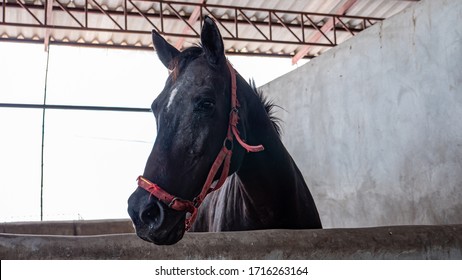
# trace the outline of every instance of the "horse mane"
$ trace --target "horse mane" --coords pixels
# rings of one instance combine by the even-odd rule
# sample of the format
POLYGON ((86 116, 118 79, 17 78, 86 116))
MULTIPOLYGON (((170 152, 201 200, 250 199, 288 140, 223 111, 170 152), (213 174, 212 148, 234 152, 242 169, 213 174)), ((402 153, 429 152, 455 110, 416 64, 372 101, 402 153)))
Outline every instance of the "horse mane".
MULTIPOLYGON (((175 81, 179 74, 184 68, 187 65, 192 61, 196 59, 203 54, 203 50, 202 45, 198 44, 191 47, 186 48, 175 57, 170 63, 169 68, 173 81, 175 81)), ((266 112, 276 131, 279 136, 281 135, 282 131, 280 123, 281 122, 280 118, 276 117, 274 112, 275 107, 281 108, 280 106, 276 105, 273 101, 268 99, 268 97, 264 95, 262 91, 257 88, 254 80, 250 78, 249 83, 250 87, 257 96, 264 107, 266 112)))
POLYGON ((257 88, 254 80, 250 78, 249 83, 249 84, 253 91, 258 97, 260 101, 263 105, 268 116, 274 127, 276 131, 279 136, 282 134, 281 123, 280 125, 281 119, 275 116, 275 109, 276 107, 282 109, 281 107, 275 104, 273 100, 269 100, 267 96, 264 95, 263 91, 257 88))

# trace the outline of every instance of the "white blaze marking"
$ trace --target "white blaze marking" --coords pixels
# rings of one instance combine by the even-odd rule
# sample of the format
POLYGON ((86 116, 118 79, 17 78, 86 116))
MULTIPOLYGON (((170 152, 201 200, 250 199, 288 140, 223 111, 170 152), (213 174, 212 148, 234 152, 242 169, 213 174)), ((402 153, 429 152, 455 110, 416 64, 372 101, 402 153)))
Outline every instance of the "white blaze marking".
POLYGON ((169 109, 169 108, 173 102, 174 99, 178 92, 177 88, 174 88, 170 94, 169 99, 167 105, 167 109, 169 109))

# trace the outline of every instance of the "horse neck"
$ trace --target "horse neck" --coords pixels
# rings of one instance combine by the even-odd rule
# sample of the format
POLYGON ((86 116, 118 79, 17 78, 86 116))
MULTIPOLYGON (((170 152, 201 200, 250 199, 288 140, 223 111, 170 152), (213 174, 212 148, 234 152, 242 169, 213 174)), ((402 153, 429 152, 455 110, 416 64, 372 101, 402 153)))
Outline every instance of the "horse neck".
POLYGON ((259 97, 254 93, 252 88, 239 77, 238 80, 238 95, 241 100, 244 99, 245 109, 245 117, 239 121, 244 121, 246 142, 252 145, 262 144, 266 150, 254 153, 252 152, 247 153, 241 166, 238 173, 242 179, 257 177, 260 182, 263 178, 259 174, 266 174, 265 178, 277 177, 287 172, 287 177, 290 173, 293 161, 289 154, 282 143, 277 132, 264 107, 259 97), (272 173, 268 174, 267 172, 272 170, 280 170, 281 172, 272 173))
MULTIPOLYGON (((243 184, 247 189, 247 193, 251 194, 255 193, 256 198, 262 192, 274 194, 276 198, 280 196, 283 191, 293 191, 287 188, 293 188, 295 189, 300 187, 300 178, 296 171, 296 165, 279 138, 277 134, 272 127, 272 124, 265 124, 263 125, 250 125, 248 130, 252 132, 248 136, 249 143, 263 144, 265 151, 254 153, 246 153, 241 166, 237 172, 243 184), (265 137, 259 137, 260 134, 265 137)), ((270 121, 254 119, 255 124, 270 121)))
POLYGON ((268 226, 294 228, 302 228, 307 226, 305 221, 299 222, 299 220, 306 220, 307 214, 314 220, 320 220, 313 200, 301 173, 281 141, 277 132, 258 96, 248 92, 240 96, 245 96, 248 110, 247 120, 251 120, 247 125, 247 141, 252 144, 261 144, 265 147, 265 151, 254 153, 246 153, 243 162, 237 173, 242 182, 241 191, 247 202, 251 204, 255 215, 260 215, 259 219, 266 220, 270 223, 285 221, 292 224, 288 225, 265 225, 268 226))

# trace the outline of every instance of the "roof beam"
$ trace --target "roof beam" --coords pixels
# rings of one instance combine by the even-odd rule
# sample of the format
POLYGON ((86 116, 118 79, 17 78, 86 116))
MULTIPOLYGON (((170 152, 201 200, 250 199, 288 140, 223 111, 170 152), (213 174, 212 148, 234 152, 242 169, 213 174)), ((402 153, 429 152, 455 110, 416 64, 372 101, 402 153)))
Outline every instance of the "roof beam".
MULTIPOLYGON (((22 0, 16 0, 16 3, 23 9, 32 17, 34 18, 36 22, 38 22, 39 25, 43 25, 43 24, 40 20, 29 8, 27 4, 28 3, 23 3, 22 0)), ((4 6, 7 3, 3 3, 4 6)))
POLYGON ((5 1, 7 0, 2 0, 2 22, 4 23, 6 20, 6 3, 5 1))
MULTIPOLYGON (((46 8, 45 25, 48 26, 52 25, 53 17, 53 1, 55 0, 46 0, 46 8)), ((44 45, 45 52, 48 52, 49 48, 49 44, 50 40, 51 29, 50 28, 46 28, 45 30, 44 45)))
MULTIPOLYGON (((334 26, 335 17, 331 17, 320 29, 320 31, 315 32, 308 40, 308 42, 318 42, 323 36, 325 34, 331 30, 334 26)), ((342 15, 349 9, 358 1, 356 0, 346 0, 346 1, 336 8, 332 13, 333 14, 342 15)), ((302 58, 307 54, 312 47, 312 45, 307 45, 303 47, 292 57, 292 64, 295 64, 302 58)))
POLYGON ((95 1, 97 0, 91 0, 92 3, 96 6, 98 10, 109 18, 120 30, 124 30, 124 29, 117 21, 114 17, 110 16, 112 15, 106 11, 102 6, 102 5, 97 2, 95 1))
MULTIPOLYGON (((201 17, 201 6, 195 6, 195 7, 188 20, 189 25, 193 26, 201 17)), ((175 47, 179 50, 181 49, 184 43, 185 39, 185 37, 180 37, 182 38, 179 38, 175 45, 175 47)), ((189 26, 185 26, 182 32, 182 34, 188 34, 190 30, 191 30, 189 26)), ((205 0, 200 0, 198 1, 200 4, 204 4, 205 2, 205 0)))
MULTIPOLYGON (((68 9, 68 8, 61 3, 60 4, 60 0, 54 0, 54 1, 62 10, 63 11, 67 13, 80 27, 84 28, 86 26, 75 17, 68 9)), ((53 6, 49 7, 52 9, 53 6)))
POLYGON ((8 31, 0 37, 0 41, 41 42, 46 48, 50 44, 81 45, 99 47, 140 49, 152 49, 152 44, 148 37, 152 28, 175 41, 179 49, 185 44, 185 38, 196 39, 200 37, 197 21, 207 14, 216 20, 225 41, 226 51, 231 54, 280 56, 291 57, 294 49, 298 50, 310 45, 329 48, 338 44, 335 37, 339 34, 356 33, 375 23, 384 20, 382 18, 342 15, 338 12, 345 12, 353 2, 344 0, 338 2, 336 13, 322 13, 245 7, 211 4, 203 0, 195 0, 195 2, 186 2, 163 0, 125 0, 124 5, 119 7, 111 6, 103 8, 102 3, 109 3, 102 0, 86 0, 77 5, 68 6, 64 0, 30 1, 22 0, 12 1, 1 0, 3 15, 0 19, 0 26, 8 31), (100 33, 118 34, 117 42, 110 40, 103 42, 93 40, 100 33), (263 51, 259 47, 248 51, 236 42, 261 44, 263 51), (29 37, 19 36, 21 28, 32 28, 36 30, 29 37), (76 32, 79 38, 72 42, 62 35, 67 32, 76 32), (289 51, 269 48, 274 44, 281 45, 290 45, 289 51), (332 21, 324 25, 314 22, 316 16, 332 21), (345 25, 347 19, 363 23, 352 27, 345 25), (318 33, 314 39, 306 40, 305 32, 318 33), (253 13, 267 14, 267 17, 249 18, 248 15, 253 13), (143 20, 138 20, 140 25, 129 24, 132 19, 139 19, 141 15, 143 20), (193 12, 190 14, 179 13, 180 8, 193 12), (139 39, 128 42, 124 39, 131 36, 139 39), (18 17, 5 17, 5 14, 12 15, 18 14, 18 17), (248 31, 257 30, 256 37, 248 31), (137 5, 142 2, 149 2, 149 5, 137 5), (93 19, 102 19, 95 24, 93 19), (327 42, 321 43, 322 38, 326 38, 327 42), (87 22, 90 17, 93 22, 87 22), (334 39, 328 37, 332 37, 332 26, 334 39), (175 28, 179 23, 180 29, 175 28), (11 35, 7 32, 12 29, 11 35), (291 21, 284 20, 289 17, 291 21))

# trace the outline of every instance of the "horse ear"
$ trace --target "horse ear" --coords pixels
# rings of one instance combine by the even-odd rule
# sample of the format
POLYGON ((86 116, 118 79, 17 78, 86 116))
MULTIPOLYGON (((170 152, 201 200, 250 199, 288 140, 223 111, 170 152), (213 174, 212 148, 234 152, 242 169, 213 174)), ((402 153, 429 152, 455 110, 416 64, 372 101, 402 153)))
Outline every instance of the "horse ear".
POLYGON ((206 15, 204 19, 204 24, 202 28, 201 35, 201 43, 204 50, 206 56, 210 64, 214 65, 218 65, 226 60, 224 52, 224 47, 222 38, 220 33, 213 19, 207 16, 206 15))
POLYGON ((154 45, 154 49, 155 49, 159 58, 166 68, 170 68, 171 64, 171 62, 180 52, 173 46, 168 43, 157 31, 153 30, 152 31, 152 40, 154 45))

